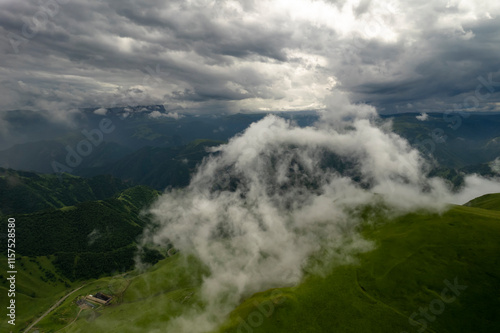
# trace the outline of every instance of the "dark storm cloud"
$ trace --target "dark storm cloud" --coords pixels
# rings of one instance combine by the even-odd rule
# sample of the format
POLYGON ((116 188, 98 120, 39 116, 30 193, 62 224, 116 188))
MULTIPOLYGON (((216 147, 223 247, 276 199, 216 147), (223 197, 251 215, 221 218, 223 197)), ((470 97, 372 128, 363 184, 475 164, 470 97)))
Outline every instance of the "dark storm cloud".
POLYGON ((361 70, 375 66, 378 71, 376 76, 365 75, 361 73, 355 79, 339 76, 340 80, 348 82, 346 90, 354 93, 355 99, 369 102, 388 112, 401 112, 410 111, 405 105, 415 106, 432 111, 447 111, 457 104, 472 96, 476 96, 476 89, 481 85, 480 96, 491 93, 487 99, 482 98, 480 105, 470 110, 499 110, 498 105, 500 98, 500 83, 494 85, 494 92, 484 84, 484 80, 491 82, 488 78, 490 74, 493 82, 500 82, 500 33, 500 21, 492 19, 476 20, 472 22, 466 22, 454 28, 436 27, 436 22, 439 18, 438 14, 460 13, 457 8, 446 9, 438 7, 435 15, 422 15, 414 21, 419 23, 419 29, 407 33, 396 43, 387 44, 381 41, 357 42, 355 49, 360 60, 356 65, 361 70))
MULTIPOLYGON (((493 2, 434 2, 430 3, 359 1, 256 1, 211 1, 207 0, 175 1, 88 1, 47 0, 39 2, 22 2, 11 0, 0 3, 0 109, 46 109, 62 120, 68 111, 79 107, 136 104, 166 104, 173 109, 194 112, 235 112, 243 110, 290 110, 320 108, 324 105, 324 98, 333 88, 348 92, 354 102, 369 102, 386 112, 405 112, 409 104, 431 110, 448 108, 475 92, 479 76, 499 81, 500 24, 497 18, 500 10, 493 2)), ((500 86, 481 105, 481 110, 498 108, 500 86)))

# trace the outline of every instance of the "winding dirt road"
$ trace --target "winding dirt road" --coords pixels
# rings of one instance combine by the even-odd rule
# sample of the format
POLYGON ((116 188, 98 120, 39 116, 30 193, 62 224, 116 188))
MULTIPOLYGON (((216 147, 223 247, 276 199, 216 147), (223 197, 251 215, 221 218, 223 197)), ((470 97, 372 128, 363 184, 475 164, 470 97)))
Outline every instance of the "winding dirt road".
POLYGON ((80 289, 85 286, 85 284, 77 288, 70 292, 60 299, 50 308, 39 318, 32 323, 24 332, 25 333, 29 332, 32 328, 46 316, 56 308, 65 300, 72 294, 80 289))

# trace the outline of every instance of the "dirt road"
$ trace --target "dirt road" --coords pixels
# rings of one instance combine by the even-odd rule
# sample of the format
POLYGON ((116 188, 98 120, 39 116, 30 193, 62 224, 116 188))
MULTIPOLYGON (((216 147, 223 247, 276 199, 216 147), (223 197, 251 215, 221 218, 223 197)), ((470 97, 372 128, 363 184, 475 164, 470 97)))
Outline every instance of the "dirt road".
POLYGON ((59 300, 50 308, 39 318, 32 323, 24 332, 25 333, 29 332, 35 325, 39 322, 47 315, 56 308, 65 300, 72 294, 80 289, 86 285, 83 285, 78 288, 75 289, 67 294, 59 300))

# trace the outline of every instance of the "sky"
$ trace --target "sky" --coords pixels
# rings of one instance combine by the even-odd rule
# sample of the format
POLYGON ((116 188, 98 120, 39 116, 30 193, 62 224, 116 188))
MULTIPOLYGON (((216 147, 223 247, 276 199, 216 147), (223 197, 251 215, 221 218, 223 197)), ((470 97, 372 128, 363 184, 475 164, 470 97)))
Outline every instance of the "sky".
POLYGON ((312 110, 324 108, 332 91, 347 95, 352 103, 366 103, 375 107, 379 113, 426 112, 457 110, 482 111, 500 111, 500 3, 496 1, 461 1, 279 0, 154 0, 145 2, 126 0, 48 0, 34 1, 0 0, 0 111, 21 109, 38 110, 60 110, 62 115, 75 108, 162 104, 169 112, 220 113, 312 110))

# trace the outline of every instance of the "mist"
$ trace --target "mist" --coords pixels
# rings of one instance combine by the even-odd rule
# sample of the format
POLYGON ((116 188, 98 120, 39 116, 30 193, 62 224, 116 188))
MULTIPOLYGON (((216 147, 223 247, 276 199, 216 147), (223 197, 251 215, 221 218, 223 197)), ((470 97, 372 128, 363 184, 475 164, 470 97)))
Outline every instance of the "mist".
MULTIPOLYGON (((183 253, 197 256, 211 273, 203 279, 200 296, 206 303, 204 310, 194 310, 169 322, 168 331, 185 332, 203 332, 215 329, 242 300, 259 291, 298 284, 305 274, 320 274, 335 265, 355 262, 354 254, 373 249, 375 245, 360 236, 359 230, 363 220, 360 215, 363 208, 371 207, 381 213, 393 216, 420 209, 444 213, 450 203, 465 200, 467 189, 458 194, 452 193, 451 188, 443 179, 426 177, 430 168, 417 150, 412 148, 406 140, 392 132, 390 122, 378 125, 376 110, 371 106, 350 104, 343 96, 338 96, 329 102, 331 111, 323 113, 318 122, 313 126, 301 128, 292 122, 271 115, 251 125, 248 129, 225 144, 215 148, 199 167, 186 189, 166 191, 150 210, 156 222, 156 230, 145 232, 143 241, 165 246, 170 243, 183 253)), ((467 179, 466 185, 476 188, 480 177, 467 179)))
POLYGON ((500 180, 498 177, 493 179, 489 178, 482 177, 476 174, 472 174, 465 177, 465 184, 461 191, 455 194, 451 200, 450 198, 450 203, 462 205, 476 198, 486 194, 496 193, 500 193, 500 180))

